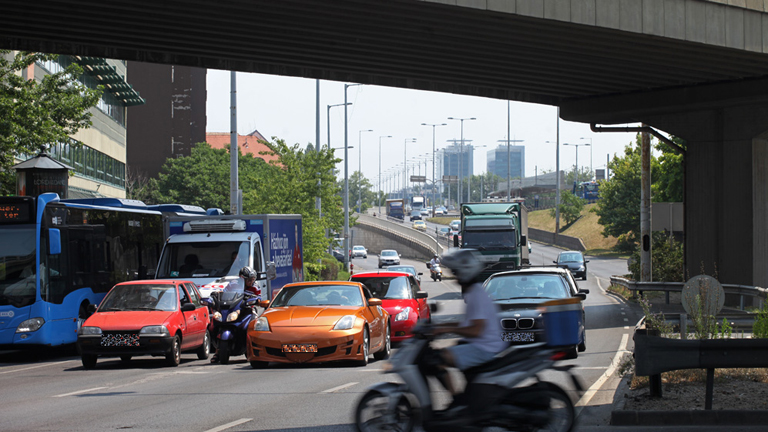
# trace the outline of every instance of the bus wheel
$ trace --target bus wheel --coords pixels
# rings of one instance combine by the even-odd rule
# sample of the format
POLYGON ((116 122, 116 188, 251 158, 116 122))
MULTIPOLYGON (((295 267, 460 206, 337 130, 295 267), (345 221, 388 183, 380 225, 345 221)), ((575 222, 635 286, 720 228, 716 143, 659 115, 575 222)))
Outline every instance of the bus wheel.
POLYGON ((97 361, 97 355, 87 354, 85 354, 81 356, 83 367, 86 369, 94 369, 96 365, 97 361))

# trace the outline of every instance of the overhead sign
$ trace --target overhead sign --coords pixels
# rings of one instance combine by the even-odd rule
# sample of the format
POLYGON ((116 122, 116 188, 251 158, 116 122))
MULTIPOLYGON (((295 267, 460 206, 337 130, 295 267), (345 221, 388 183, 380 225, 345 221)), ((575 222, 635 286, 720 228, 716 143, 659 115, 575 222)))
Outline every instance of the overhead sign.
POLYGON ((426 182, 426 176, 417 176, 414 175, 410 176, 410 181, 413 182, 423 183, 426 182))
POLYGON ((596 180, 605 180, 605 169, 597 169, 596 168, 595 173, 596 180))
POLYGON ((458 176, 452 176, 444 175, 442 179, 443 182, 446 183, 457 183, 458 181, 458 176))

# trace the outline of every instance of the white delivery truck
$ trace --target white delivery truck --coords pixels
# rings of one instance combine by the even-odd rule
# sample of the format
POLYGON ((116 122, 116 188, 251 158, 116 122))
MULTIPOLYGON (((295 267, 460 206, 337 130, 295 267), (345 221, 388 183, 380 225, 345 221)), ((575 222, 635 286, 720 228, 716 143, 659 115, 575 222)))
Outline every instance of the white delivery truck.
POLYGON ((165 219, 166 239, 154 278, 163 279, 171 278, 190 280, 197 285, 203 297, 208 297, 214 290, 222 290, 233 284, 244 284, 238 273, 245 266, 251 266, 258 274, 257 281, 262 291, 262 299, 270 299, 287 283, 303 281, 302 216, 297 214, 291 215, 262 214, 251 215, 172 216, 165 219))

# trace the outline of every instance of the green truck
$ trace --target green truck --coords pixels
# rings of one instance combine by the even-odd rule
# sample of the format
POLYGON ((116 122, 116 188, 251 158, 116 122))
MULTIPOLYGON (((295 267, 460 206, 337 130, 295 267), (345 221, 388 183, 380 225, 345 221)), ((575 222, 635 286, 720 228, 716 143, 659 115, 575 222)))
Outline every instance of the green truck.
POLYGON ((486 277, 498 272, 516 269, 529 262, 527 243, 528 232, 527 217, 527 210, 522 202, 500 202, 496 203, 467 203, 461 204, 461 224, 460 235, 454 237, 454 246, 462 248, 471 248, 479 251, 486 266, 486 277))

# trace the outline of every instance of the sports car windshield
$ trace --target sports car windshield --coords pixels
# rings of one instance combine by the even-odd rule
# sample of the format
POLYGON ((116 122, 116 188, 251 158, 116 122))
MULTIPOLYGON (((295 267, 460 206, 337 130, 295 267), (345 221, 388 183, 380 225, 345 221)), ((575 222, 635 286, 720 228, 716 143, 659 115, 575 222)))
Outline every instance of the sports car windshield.
POLYGON ((367 278, 363 277, 358 278, 354 278, 354 281, 362 283, 368 287, 374 297, 381 299, 411 299, 408 278, 403 276, 395 276, 393 277, 371 277, 367 278))
POLYGON ((278 294, 270 306, 270 308, 278 307, 297 306, 362 306, 364 305, 360 290, 358 286, 333 285, 318 285, 316 286, 302 286, 284 287, 278 294))
POLYGON ((564 281, 559 275, 551 274, 509 274, 490 278, 485 284, 485 288, 493 300, 506 300, 526 298, 548 298, 557 299, 570 297, 564 281))
POLYGON ((166 284, 128 284, 124 285, 118 285, 113 288, 101 303, 98 309, 99 312, 122 311, 174 311, 177 309, 178 299, 174 285, 166 284))

